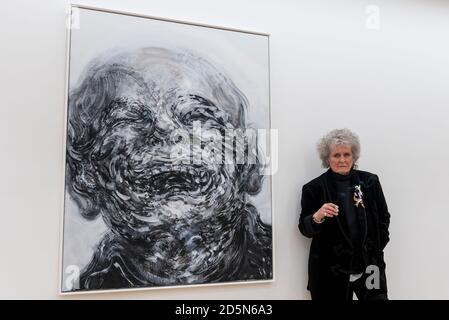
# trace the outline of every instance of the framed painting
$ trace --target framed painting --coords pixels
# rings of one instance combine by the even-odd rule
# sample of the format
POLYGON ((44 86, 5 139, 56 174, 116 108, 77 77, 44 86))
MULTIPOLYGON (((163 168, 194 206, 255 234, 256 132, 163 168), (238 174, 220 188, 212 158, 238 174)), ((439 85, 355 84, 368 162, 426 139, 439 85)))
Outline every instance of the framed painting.
POLYGON ((273 257, 271 177, 266 171, 270 146, 262 136, 270 127, 269 62, 269 35, 80 6, 72 6, 68 43, 67 101, 64 152, 65 166, 61 256, 61 293, 143 289, 268 281, 273 281, 273 257))

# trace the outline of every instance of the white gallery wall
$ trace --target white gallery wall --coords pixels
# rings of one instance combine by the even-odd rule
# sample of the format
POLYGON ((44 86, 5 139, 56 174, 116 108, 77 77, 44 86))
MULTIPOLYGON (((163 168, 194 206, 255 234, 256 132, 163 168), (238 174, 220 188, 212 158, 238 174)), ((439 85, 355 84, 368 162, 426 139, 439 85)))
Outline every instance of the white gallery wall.
POLYGON ((269 283, 148 290, 136 292, 58 296, 60 240, 60 225, 63 189, 63 155, 67 33, 66 26, 68 1, 55 0, 2 1, 0 24, 0 168, 0 253, 0 299, 30 298, 49 299, 67 298, 208 299, 310 299, 306 288, 309 241, 299 234, 297 227, 301 186, 322 172, 315 148, 317 139, 330 129, 348 127, 357 132, 362 142, 360 169, 378 173, 391 211, 391 241, 386 250, 387 272, 391 299, 449 299, 449 251, 446 247, 449 242, 449 212, 447 201, 449 194, 449 45, 447 39, 449 28, 449 2, 442 0, 340 0, 302 0, 280 1, 268 0, 228 1, 182 0, 146 1, 79 0, 79 4, 166 18, 261 32, 270 34, 271 92, 272 127, 279 130, 278 170, 273 177, 275 256, 275 282, 269 283))

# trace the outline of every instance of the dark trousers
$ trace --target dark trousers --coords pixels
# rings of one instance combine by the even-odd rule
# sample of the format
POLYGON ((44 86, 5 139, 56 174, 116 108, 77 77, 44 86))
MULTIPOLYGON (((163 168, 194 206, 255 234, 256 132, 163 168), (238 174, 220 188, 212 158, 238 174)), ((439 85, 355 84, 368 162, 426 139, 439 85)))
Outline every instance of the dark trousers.
POLYGON ((363 301, 372 300, 388 300, 388 297, 386 293, 379 293, 378 290, 372 289, 368 289, 366 285, 366 277, 362 275, 362 277, 355 281, 349 283, 347 293, 346 300, 353 300, 353 294, 354 292, 358 300, 365 300, 363 301))
POLYGON ((348 301, 353 300, 354 292, 358 300, 366 301, 371 300, 388 300, 388 294, 375 289, 368 289, 366 285, 366 277, 364 274, 362 277, 352 282, 347 281, 340 283, 340 285, 329 288, 326 290, 315 291, 311 290, 311 296, 312 300, 333 301, 337 300, 342 301, 348 301))

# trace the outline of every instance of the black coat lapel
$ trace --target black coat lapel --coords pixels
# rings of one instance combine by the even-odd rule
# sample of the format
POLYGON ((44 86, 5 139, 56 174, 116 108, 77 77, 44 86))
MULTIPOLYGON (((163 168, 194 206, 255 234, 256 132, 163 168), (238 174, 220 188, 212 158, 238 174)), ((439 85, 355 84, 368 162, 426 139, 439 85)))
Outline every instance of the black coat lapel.
MULTIPOLYGON (((360 225, 362 233, 362 246, 364 245, 367 235, 367 219, 365 206, 363 203, 366 199, 367 198, 362 196, 362 201, 360 205, 356 206, 356 208, 357 216, 360 222, 360 225)), ((364 191, 365 192, 363 183, 361 183, 359 175, 355 169, 351 178, 351 185, 352 187, 359 186, 363 195, 364 191)), ((353 195, 354 197, 354 192, 353 195)))

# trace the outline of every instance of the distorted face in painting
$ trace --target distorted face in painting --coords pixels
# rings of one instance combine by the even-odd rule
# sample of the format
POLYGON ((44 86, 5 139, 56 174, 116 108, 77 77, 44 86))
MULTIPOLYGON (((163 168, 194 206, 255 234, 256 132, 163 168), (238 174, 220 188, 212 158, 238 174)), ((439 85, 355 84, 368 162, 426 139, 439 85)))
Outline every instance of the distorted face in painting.
POLYGON ((208 144, 210 137, 220 142, 225 130, 245 129, 244 114, 248 104, 244 95, 231 81, 204 59, 185 52, 180 53, 158 48, 147 48, 92 63, 84 75, 81 85, 70 94, 68 141, 68 182, 70 193, 85 218, 93 218, 100 214, 111 231, 103 240, 90 264, 84 271, 83 289, 92 289, 211 282, 271 277, 271 262, 255 268, 244 266, 244 273, 234 266, 244 263, 250 240, 254 242, 259 223, 267 232, 265 242, 271 235, 271 229, 262 225, 255 208, 248 203, 247 195, 259 193, 262 181, 258 163, 236 164, 235 159, 222 160, 223 143, 208 144), (198 136, 194 131, 199 125, 203 133, 198 136), (256 223, 248 227, 252 218, 256 223))

